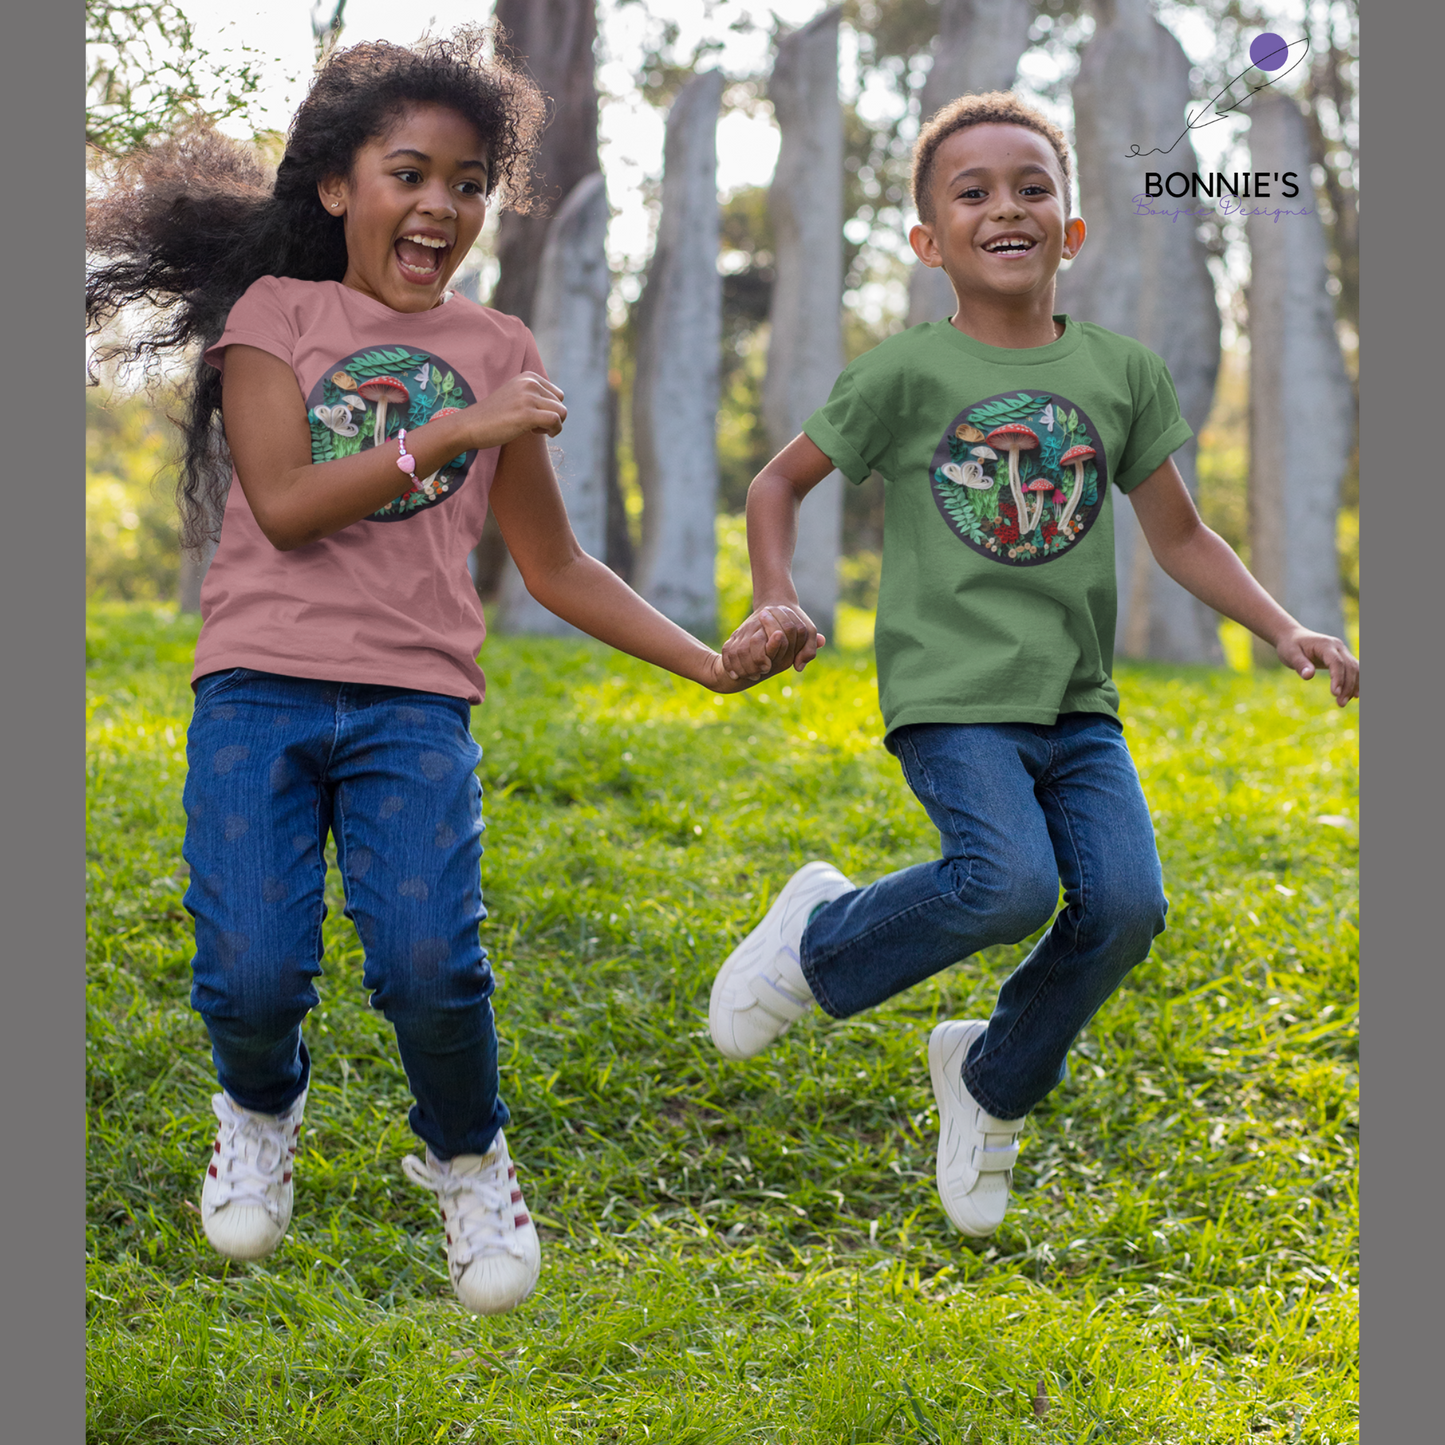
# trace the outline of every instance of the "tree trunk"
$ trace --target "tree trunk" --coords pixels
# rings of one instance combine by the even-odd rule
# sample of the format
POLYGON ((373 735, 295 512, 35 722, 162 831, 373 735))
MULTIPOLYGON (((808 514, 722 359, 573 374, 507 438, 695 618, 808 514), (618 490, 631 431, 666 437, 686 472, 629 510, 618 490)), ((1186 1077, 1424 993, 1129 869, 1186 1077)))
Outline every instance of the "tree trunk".
POLYGON ((198 613, 200 609, 200 595, 203 582, 216 550, 216 542, 210 542, 198 553, 186 549, 182 550, 180 563, 178 597, 179 610, 183 613, 198 613))
MULTIPOLYGON (((605 245, 609 211, 603 175, 598 171, 583 179, 566 199, 549 228, 540 264, 533 310, 533 330, 546 372, 564 393, 568 414, 562 436, 551 448, 571 526, 583 550, 600 559, 606 552, 609 425, 609 331, 607 309, 610 278, 605 245)), ((504 630, 559 636, 576 636, 578 632, 532 598, 509 558, 500 587, 504 630)))
POLYGON ((667 120, 661 211, 656 246, 636 312, 637 337, 633 405, 633 438, 644 507, 638 590, 665 615, 696 633, 711 635, 716 627, 715 520, 718 473, 716 442, 721 334, 721 280, 718 270, 720 215, 716 185, 716 131, 724 81, 717 71, 696 75, 677 94, 667 120))
MULTIPOLYGON (((549 117, 536 154, 534 180, 537 211, 524 216, 504 211, 499 221, 496 251, 501 271, 489 305, 531 324, 538 273, 552 215, 583 178, 598 171, 598 101, 595 83, 596 0, 498 0, 495 16, 516 56, 549 101, 549 117)), ((505 546, 494 518, 489 514, 472 563, 479 594, 486 602, 500 595, 508 562, 505 546)))
MULTIPOLYGON (((1028 47, 1028 31, 1035 15, 1032 0, 941 0, 933 64, 926 78, 921 97, 921 117, 926 122, 940 107, 965 94, 1008 89, 1013 85, 1019 60, 1028 47)), ((916 263, 910 273, 908 326, 952 316, 958 304, 945 272, 916 263)))
POLYGON ((540 205, 535 215, 504 214, 500 217, 497 246, 500 273, 491 306, 531 324, 539 268, 551 216, 584 177, 598 170, 598 105, 594 71, 596 31, 595 0, 497 0, 496 21, 506 31, 509 43, 551 104, 549 118, 536 156, 534 190, 540 205))
MULTIPOLYGON (((1342 637, 1344 628, 1336 534, 1340 489, 1353 441, 1353 397, 1335 329, 1333 303, 1324 286, 1328 277, 1326 236, 1313 202, 1308 125, 1294 99, 1267 91, 1250 103, 1252 169, 1270 174, 1295 171, 1302 182, 1298 198, 1277 200, 1279 188, 1271 185, 1271 199, 1256 201, 1254 209, 1310 209, 1309 215, 1251 215, 1246 223, 1251 254, 1250 313, 1250 523, 1252 572, 1278 602, 1308 628, 1342 637)), ((1259 661, 1276 662, 1275 651, 1256 639, 1255 654, 1259 661)))
MULTIPOLYGON (((1081 198, 1090 233, 1078 260, 1059 276, 1057 308, 1141 341, 1164 359, 1173 377, 1183 416, 1197 433, 1211 409, 1219 358, 1219 316, 1205 249, 1188 219, 1135 214, 1134 196, 1144 193, 1145 170, 1191 171, 1197 163, 1187 136, 1167 157, 1127 158, 1131 144, 1145 150, 1170 144, 1183 128, 1190 97, 1188 60, 1173 35, 1154 19, 1148 0, 1094 0, 1097 28, 1083 52, 1073 94, 1081 198)), ((1215 615, 1165 575, 1150 556, 1132 509, 1115 493, 1113 509, 1119 606, 1114 647, 1120 655, 1193 662, 1223 662, 1215 615)), ((1174 455, 1190 494, 1197 494, 1194 441, 1174 455)))
MULTIPOLYGON (((775 276, 771 298, 768 361, 762 396, 762 411, 770 448, 775 454, 797 435, 808 416, 824 403, 843 365, 841 310, 843 278, 843 117, 838 95, 838 30, 842 9, 834 7, 780 40, 768 91, 781 131, 781 149, 768 199, 775 239, 775 276)), ((838 595, 837 566, 842 544, 843 478, 835 471, 810 492, 800 509, 793 576, 801 607, 825 635, 832 636, 838 595)))

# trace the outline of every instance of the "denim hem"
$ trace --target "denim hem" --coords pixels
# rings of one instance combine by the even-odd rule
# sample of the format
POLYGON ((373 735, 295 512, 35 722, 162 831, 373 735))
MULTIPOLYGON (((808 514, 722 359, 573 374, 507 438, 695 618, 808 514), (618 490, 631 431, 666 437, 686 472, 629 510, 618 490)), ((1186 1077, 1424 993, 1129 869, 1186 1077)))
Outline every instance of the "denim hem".
POLYGON ((988 1114, 998 1119, 1015 1119, 1027 1117, 1036 1104, 1018 1112, 1010 1112, 998 1107, 998 1101, 985 1090, 980 1090, 975 1084, 971 1076, 969 1064, 965 1064, 962 1073, 962 1080, 970 1095, 988 1114))
POLYGON ((799 950, 799 960, 800 968, 815 1000, 825 1013, 831 1017, 840 1020, 848 1016, 833 1003, 810 960, 805 946, 806 934, 805 930, 804 943, 799 950))

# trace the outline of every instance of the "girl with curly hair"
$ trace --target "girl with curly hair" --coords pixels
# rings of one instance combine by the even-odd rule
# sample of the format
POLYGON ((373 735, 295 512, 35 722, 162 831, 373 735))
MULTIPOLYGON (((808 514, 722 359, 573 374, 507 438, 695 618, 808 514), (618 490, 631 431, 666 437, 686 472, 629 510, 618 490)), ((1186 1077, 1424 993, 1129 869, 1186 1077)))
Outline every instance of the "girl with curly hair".
POLYGON ((204 586, 187 754, 186 907, 195 919, 192 1004, 206 1023, 221 1090, 212 1101, 220 1124, 201 1188, 202 1221, 211 1244, 227 1258, 261 1259, 277 1247, 292 1216, 292 1174, 311 1068, 301 1024, 318 999, 326 835, 334 836, 347 906, 365 949, 364 983, 395 1032, 415 1104, 408 1119, 427 1150, 402 1162, 407 1176, 439 1197, 451 1280, 462 1303, 479 1314, 510 1310, 528 1295, 539 1277, 539 1244, 503 1134, 510 1114, 499 1093, 492 974, 479 940, 481 803, 469 709, 482 701, 484 620, 466 565, 490 507, 532 596, 596 638, 718 691, 737 691, 769 669, 763 648, 750 672, 728 673, 717 654, 656 612, 574 540, 546 448, 567 414, 526 326, 446 289, 479 233, 491 197, 525 208, 528 168, 544 109, 534 85, 500 58, 488 33, 470 28, 409 48, 368 42, 333 53, 295 116, 273 186, 241 148, 202 127, 125 160, 89 216, 88 322, 93 326, 139 302, 141 328, 120 345, 132 361, 198 349, 183 422, 185 458, 178 496, 186 545, 218 544, 204 586))

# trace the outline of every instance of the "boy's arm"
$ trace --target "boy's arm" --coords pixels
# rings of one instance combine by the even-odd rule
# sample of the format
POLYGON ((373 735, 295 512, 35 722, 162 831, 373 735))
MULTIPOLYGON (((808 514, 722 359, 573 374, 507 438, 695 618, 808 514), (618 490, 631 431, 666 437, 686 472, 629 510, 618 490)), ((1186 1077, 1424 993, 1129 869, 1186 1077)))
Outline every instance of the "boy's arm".
POLYGON ((800 434, 765 466, 749 487, 747 503, 747 539, 753 586, 753 612, 723 647, 724 666, 731 670, 766 671, 779 662, 801 671, 826 641, 799 605, 790 568, 796 543, 798 509, 807 493, 834 470, 834 462, 804 434, 800 434))
POLYGON ((760 680, 762 675, 729 675, 718 654, 649 605, 604 564, 583 551, 571 529, 543 436, 529 433, 502 447, 489 502, 530 595, 553 613, 608 645, 720 692, 735 692, 760 680))
POLYGON ((1164 572, 1213 609, 1238 622, 1275 647, 1282 662, 1308 680, 1320 665, 1328 669, 1335 701, 1342 707, 1359 692, 1359 664, 1340 639, 1308 630, 1287 613, 1252 576, 1230 546, 1203 523, 1174 463, 1170 458, 1128 494, 1153 555, 1164 572))

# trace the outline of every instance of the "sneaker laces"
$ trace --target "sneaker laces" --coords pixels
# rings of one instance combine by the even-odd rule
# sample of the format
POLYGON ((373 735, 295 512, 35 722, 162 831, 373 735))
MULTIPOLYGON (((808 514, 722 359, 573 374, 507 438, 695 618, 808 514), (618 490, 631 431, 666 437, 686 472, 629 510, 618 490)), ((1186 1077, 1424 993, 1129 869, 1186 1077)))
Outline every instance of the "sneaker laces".
POLYGON ((283 1183, 283 1175, 290 1158, 292 1120, 288 1116, 265 1116, 238 1107, 223 1092, 212 1096, 212 1108, 219 1121, 215 1205, 236 1204, 262 1206, 275 1223, 281 1222, 281 1205, 272 1192, 283 1183))
POLYGON ((438 1195, 448 1238, 449 1257, 460 1271, 479 1257, 503 1252, 520 1259, 526 1256, 513 1231, 506 1230, 506 1220, 514 1209, 505 1153, 496 1149, 475 1172, 456 1174, 450 1161, 421 1160, 410 1154, 402 1160, 403 1171, 413 1183, 438 1195))

